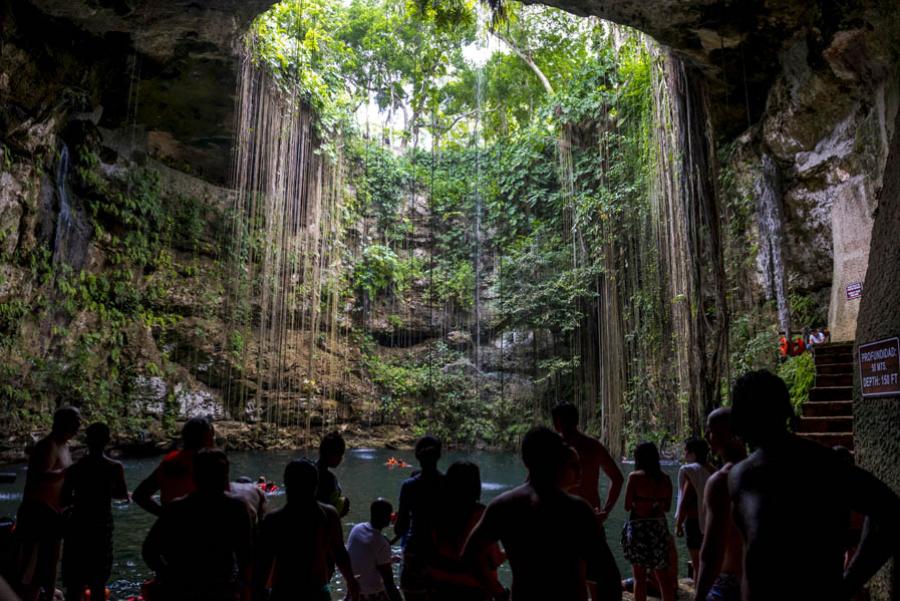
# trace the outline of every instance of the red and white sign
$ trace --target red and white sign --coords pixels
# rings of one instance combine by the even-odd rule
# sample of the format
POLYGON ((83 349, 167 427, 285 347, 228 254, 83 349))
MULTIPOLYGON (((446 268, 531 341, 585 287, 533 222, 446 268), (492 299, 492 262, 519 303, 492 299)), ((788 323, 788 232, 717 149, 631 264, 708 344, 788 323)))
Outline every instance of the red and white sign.
POLYGON ((900 396, 900 338, 895 337, 865 344, 859 346, 859 360, 860 378, 862 397, 867 398, 894 396, 900 396))
POLYGON ((847 300, 855 300, 861 298, 863 289, 863 285, 862 282, 853 282, 848 284, 846 288, 846 296, 847 300))

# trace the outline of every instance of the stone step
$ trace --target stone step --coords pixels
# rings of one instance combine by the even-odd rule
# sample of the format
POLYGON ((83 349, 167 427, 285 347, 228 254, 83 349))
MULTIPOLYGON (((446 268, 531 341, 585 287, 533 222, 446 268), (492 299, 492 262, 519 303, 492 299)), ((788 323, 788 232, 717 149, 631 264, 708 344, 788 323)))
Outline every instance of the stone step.
POLYGON ((852 353, 848 353, 842 352, 843 353, 822 354, 814 353, 814 362, 816 366, 825 365, 830 365, 839 363, 844 364, 853 364, 853 357, 852 353))
POLYGON ((846 363, 816 364, 816 374, 848 374, 853 375, 855 367, 851 361, 846 363))
POLYGON ((807 402, 802 405, 802 417, 818 417, 835 416, 839 417, 848 416, 852 416, 853 403, 850 401, 822 401, 818 402, 807 402))
POLYGON ((818 345, 813 346, 813 352, 817 355, 852 354, 854 345, 853 343, 828 343, 830 344, 818 345))
POLYGON ((853 383, 853 373, 835 373, 831 374, 817 373, 815 380, 815 387, 852 387, 853 383))
POLYGON ((832 401, 853 401, 853 390, 852 386, 839 386, 837 387, 813 387, 809 392, 809 402, 832 401))
POLYGON ((844 433, 853 431, 853 420, 852 416, 829 416, 827 417, 800 417, 797 430, 798 433, 844 433))
POLYGON ((846 447, 853 451, 853 434, 850 432, 829 432, 827 433, 804 433, 799 436, 819 443, 830 448, 838 445, 846 447))

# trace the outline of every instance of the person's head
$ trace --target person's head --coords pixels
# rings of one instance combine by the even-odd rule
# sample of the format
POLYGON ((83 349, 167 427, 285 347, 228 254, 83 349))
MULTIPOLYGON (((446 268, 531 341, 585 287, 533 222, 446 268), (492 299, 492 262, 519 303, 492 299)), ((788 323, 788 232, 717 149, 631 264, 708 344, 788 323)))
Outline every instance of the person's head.
POLYGON ((80 412, 77 408, 70 406, 65 406, 56 410, 53 416, 52 433, 55 437, 68 441, 76 435, 81 425, 81 417, 80 412))
POLYGON ((766 370, 750 371, 738 379, 733 386, 732 395, 732 422, 735 434, 754 446, 762 446, 781 439, 788 434, 788 422, 795 417, 787 387, 782 379, 766 370))
POLYGON ((419 439, 415 446, 415 455, 417 460, 423 469, 436 469, 441 456, 441 442, 435 437, 427 435, 419 439))
POLYGON ((318 469, 314 463, 306 459, 300 459, 289 462, 284 471, 284 482, 289 502, 293 500, 302 501, 307 501, 314 500, 318 484, 318 469))
POLYGON ((685 455, 685 459, 687 463, 697 463, 704 464, 707 462, 709 453, 709 445, 705 440, 698 438, 690 438, 685 443, 684 447, 685 455))
POLYGON ((386 500, 382 498, 377 498, 370 506, 370 523, 374 529, 380 530, 386 527, 390 524, 393 511, 392 505, 386 500))
POLYGON ((214 428, 212 423, 207 417, 192 417, 183 426, 181 434, 184 448, 190 450, 197 450, 207 448, 212 448, 214 444, 214 428))
POLYGON ((849 466, 855 465, 855 459, 853 453, 846 447, 839 445, 832 447, 839 460, 843 463, 849 466))
POLYGON ((259 484, 266 484, 267 482, 266 477, 261 475, 261 476, 258 477, 257 482, 259 484))
POLYGON ((193 464, 193 477, 198 492, 223 492, 229 489, 229 462, 225 453, 221 450, 209 448, 202 448, 194 455, 193 464))
POLYGON ((560 435, 546 427, 535 427, 524 436, 521 447, 522 459, 529 473, 529 480, 533 483, 539 485, 558 485, 565 459, 565 445, 560 435))
POLYGON ((90 425, 86 430, 86 442, 88 449, 91 454, 101 454, 109 442, 111 437, 110 428, 105 424, 98 422, 90 425))
POLYGON ((732 424, 732 413, 731 408, 726 407, 718 408, 711 412, 707 419, 706 436, 712 451, 721 457, 734 438, 734 434, 732 424))
POLYGON ((651 442, 642 442, 636 446, 634 452, 635 470, 639 470, 651 477, 657 478, 662 476, 662 471, 660 463, 660 456, 657 446, 651 442))
POLYGON ((580 458, 576 450, 569 445, 565 445, 564 454, 563 472, 560 481, 560 487, 564 490, 571 493, 577 490, 581 486, 582 472, 580 458))
POLYGON ((469 461, 460 460, 455 462, 448 467, 446 474, 445 483, 450 496, 452 496, 455 502, 464 503, 476 503, 480 500, 481 494, 481 484, 480 471, 477 465, 469 461))
POLYGON ((335 430, 326 434, 322 439, 320 443, 319 454, 320 461, 326 466, 330 468, 337 467, 342 462, 344 454, 346 450, 346 444, 341 434, 335 430))
POLYGON ((573 404, 568 402, 564 402, 556 405, 551 412, 554 428, 557 432, 565 434, 577 430, 579 423, 579 415, 577 407, 573 404))

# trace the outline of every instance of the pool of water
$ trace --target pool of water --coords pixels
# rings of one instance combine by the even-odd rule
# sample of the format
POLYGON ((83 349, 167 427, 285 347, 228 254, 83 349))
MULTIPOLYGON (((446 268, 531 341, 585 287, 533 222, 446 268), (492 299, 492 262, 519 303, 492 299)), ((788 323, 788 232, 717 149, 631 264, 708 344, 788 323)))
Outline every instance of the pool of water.
MULTIPOLYGON (((368 520, 368 505, 374 498, 383 497, 396 504, 401 482, 410 475, 411 469, 386 467, 385 463, 391 455, 415 464, 413 453, 381 449, 349 449, 342 465, 335 470, 346 495, 351 499, 351 509, 344 521, 345 533, 356 523, 368 520)), ((115 527, 115 558, 111 586, 112 600, 121 600, 137 594, 141 582, 151 575, 140 557, 141 544, 152 523, 152 517, 135 505, 118 505, 114 507, 115 527)), ((457 459, 467 459, 480 465, 483 486, 482 500, 486 502, 524 480, 525 471, 517 455, 510 453, 477 452, 447 452, 441 463, 442 469, 457 459)), ((284 466, 290 460, 303 455, 298 452, 284 451, 230 452, 232 480, 244 475, 255 480, 261 474, 280 483, 284 466)), ((14 515, 21 498, 25 469, 24 465, 7 466, 3 471, 15 471, 19 477, 14 485, 0 485, 0 515, 14 515)), ((608 541, 624 575, 630 574, 630 566, 623 560, 619 538, 625 516, 621 499, 607 522, 608 541)), ((129 488, 133 489, 158 464, 159 458, 124 460, 129 488)), ((338 574, 334 583, 334 599, 343 599, 344 587, 338 574)), ((277 508, 285 503, 284 495, 277 494, 269 497, 270 507, 277 508)), ((678 539, 680 565, 684 566, 687 558, 682 539, 678 539)), ((502 566, 500 572, 501 579, 508 584, 510 577, 508 566, 502 566)), ((678 465, 672 464, 663 467, 674 480, 678 465)), ((624 465, 623 472, 628 473, 632 466, 624 465)))

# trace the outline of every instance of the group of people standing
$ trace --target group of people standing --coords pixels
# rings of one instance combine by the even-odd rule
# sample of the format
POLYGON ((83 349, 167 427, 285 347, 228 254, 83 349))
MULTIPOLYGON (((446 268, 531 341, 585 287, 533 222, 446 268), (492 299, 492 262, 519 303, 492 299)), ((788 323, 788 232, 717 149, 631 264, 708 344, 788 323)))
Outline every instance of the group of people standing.
MULTIPOLYGON (((621 495, 628 515, 621 537, 624 554, 633 567, 633 596, 641 601, 655 588, 664 601, 675 600, 679 561, 667 520, 676 489, 661 468, 658 448, 645 442, 634 448, 634 469, 627 479, 602 443, 578 430, 579 414, 571 403, 553 409, 554 428, 536 427, 524 436, 520 454, 528 473, 525 483, 482 505, 479 466, 461 460, 440 471, 441 441, 427 435, 414 448, 420 469, 401 484, 396 515, 389 500, 372 501, 369 521, 354 525, 345 544, 341 522, 351 506, 332 470, 341 463, 347 446, 337 432, 322 439, 318 461, 293 460, 284 468, 285 507, 268 512, 265 496, 254 482, 232 482, 227 454, 214 448, 213 424, 204 419, 191 419, 183 426, 183 447, 169 454, 130 496, 134 502, 157 517, 143 544, 143 558, 156 575, 143 591, 147 601, 330 600, 332 575, 339 569, 351 601, 482 601, 507 599, 510 594, 497 579, 497 567, 508 560, 512 573, 511 596, 516 601, 621 600, 623 583, 603 527, 621 495), (391 544, 399 541, 403 550, 399 588, 394 582, 391 544), (601 474, 610 481, 604 498, 600 493, 601 474), (393 539, 382 533, 393 522, 393 539)), ((886 486, 840 453, 797 437, 788 430, 793 412, 785 382, 765 370, 745 375, 734 384, 731 407, 714 410, 708 417, 706 441, 689 440, 677 488, 676 534, 687 536, 695 580, 695 601, 849 600, 897 549, 900 538, 900 499, 886 486), (709 451, 721 461, 717 468, 710 463, 709 451), (856 532, 851 550, 847 548, 850 531, 856 532)), ((38 443, 30 458, 25 492, 18 516, 15 584, 26 601, 53 594, 63 532, 63 580, 68 600, 103 599, 112 561, 112 499, 128 500, 122 465, 104 455, 110 431, 100 423, 87 428, 88 454, 73 465, 67 445, 81 425, 78 411, 67 407, 56 412, 52 433, 38 443)))

